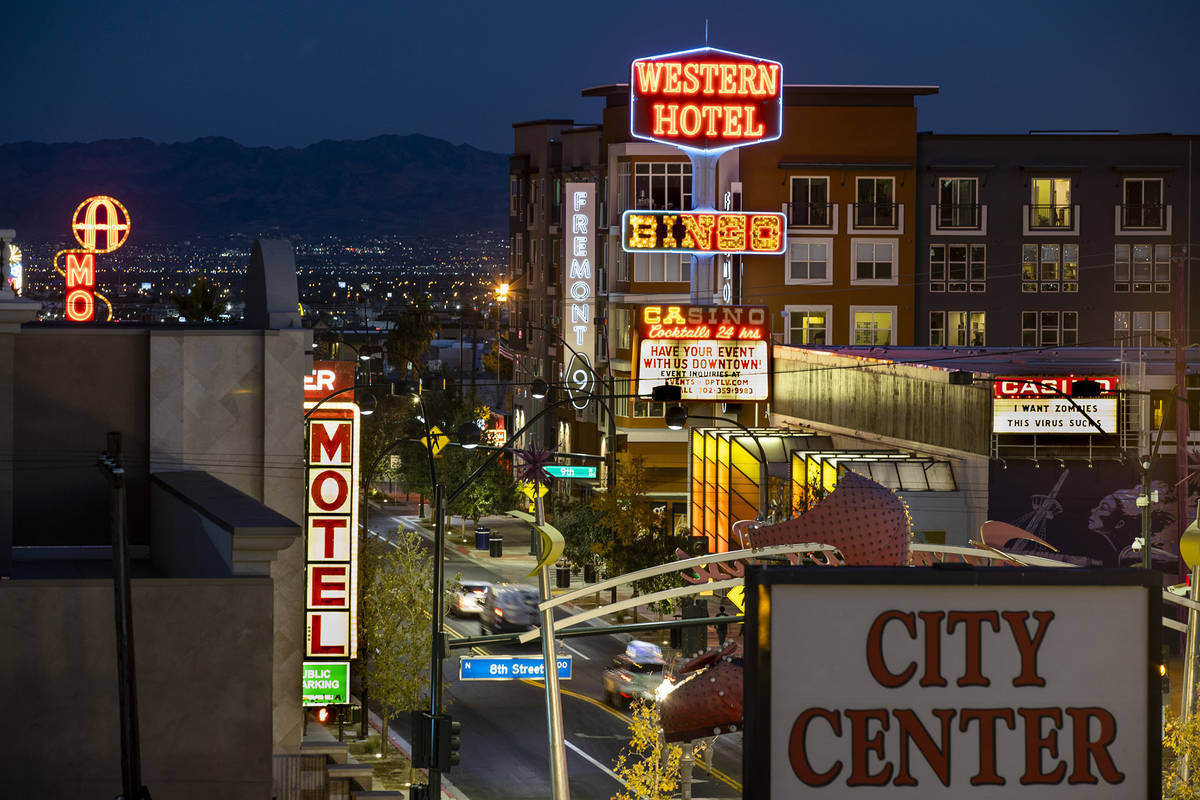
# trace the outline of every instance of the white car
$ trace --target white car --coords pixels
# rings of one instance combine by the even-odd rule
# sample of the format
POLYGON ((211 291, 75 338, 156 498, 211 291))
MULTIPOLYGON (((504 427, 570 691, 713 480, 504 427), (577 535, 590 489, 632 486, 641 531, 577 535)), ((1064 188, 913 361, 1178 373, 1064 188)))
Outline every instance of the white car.
POLYGON ((482 581, 464 581, 455 589, 449 611, 451 615, 461 617, 478 617, 483 607, 483 600, 492 584, 482 581))

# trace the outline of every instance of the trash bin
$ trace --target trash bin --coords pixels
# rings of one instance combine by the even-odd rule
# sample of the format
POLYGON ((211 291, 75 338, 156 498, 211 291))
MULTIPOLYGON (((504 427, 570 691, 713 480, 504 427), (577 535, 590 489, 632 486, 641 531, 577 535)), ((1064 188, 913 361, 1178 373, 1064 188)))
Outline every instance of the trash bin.
POLYGON ((565 589, 569 587, 570 583, 570 567, 563 565, 559 565, 555 567, 556 581, 556 588, 565 589))
POLYGON ((589 564, 584 566, 583 573, 583 579, 585 583, 593 583, 597 582, 597 568, 593 565, 589 564))
POLYGON ((475 529, 476 545, 476 549, 480 551, 485 551, 489 550, 490 528, 480 526, 475 529))
POLYGON ((489 534, 490 540, 489 549, 490 547, 490 557, 496 558, 503 556, 503 540, 501 536, 489 534))

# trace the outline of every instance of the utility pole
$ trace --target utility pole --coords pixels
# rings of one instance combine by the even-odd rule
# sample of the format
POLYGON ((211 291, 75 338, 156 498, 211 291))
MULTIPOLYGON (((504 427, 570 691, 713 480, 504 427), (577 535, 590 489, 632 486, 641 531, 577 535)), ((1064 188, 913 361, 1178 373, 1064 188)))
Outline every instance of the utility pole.
POLYGON ((106 450, 98 459, 98 467, 110 486, 110 512, 116 631, 116 646, 119 698, 122 784, 122 800, 149 800, 149 791, 142 785, 131 593, 131 586, 127 536, 127 508, 125 474, 121 459, 122 442, 120 432, 108 432, 106 450))
MULTIPOLYGON (((551 744, 550 755, 552 799, 557 800, 569 800, 569 787, 565 754, 565 744, 557 664, 557 656, 554 629, 553 608, 546 608, 541 613, 542 650, 545 669, 544 683, 547 702, 546 710, 551 744)), ((541 597, 543 602, 552 598, 550 582, 550 564, 542 563, 538 577, 541 597)), ((539 482, 535 482, 535 524, 539 529, 545 524, 544 507, 539 482)), ((539 561, 543 557, 544 553, 539 553, 539 561)))
MULTIPOLYGON (((1176 504, 1177 529, 1180 535, 1185 529, 1190 509, 1188 501, 1188 472, 1189 410, 1187 396, 1186 358, 1187 338, 1187 249, 1183 248, 1176 255, 1174 261, 1174 276, 1175 306, 1174 310, 1175 372, 1176 504)), ((1189 571, 1181 558, 1178 568, 1180 582, 1189 571)))

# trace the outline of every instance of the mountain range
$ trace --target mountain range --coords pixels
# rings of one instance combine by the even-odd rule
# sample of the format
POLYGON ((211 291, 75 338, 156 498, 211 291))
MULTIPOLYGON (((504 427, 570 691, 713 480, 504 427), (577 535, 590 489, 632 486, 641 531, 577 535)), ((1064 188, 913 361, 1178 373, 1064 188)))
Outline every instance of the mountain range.
POLYGON ((322 141, 303 148, 246 147, 226 138, 213 137, 166 145, 141 138, 53 144, 26 142, 0 145, 0 228, 16 228, 19 240, 69 238, 72 211, 87 197, 106 193, 128 208, 136 238, 154 240, 227 234, 355 237, 387 234, 445 236, 457 232, 499 230, 506 224, 508 156, 420 135, 386 135, 358 141, 322 141))

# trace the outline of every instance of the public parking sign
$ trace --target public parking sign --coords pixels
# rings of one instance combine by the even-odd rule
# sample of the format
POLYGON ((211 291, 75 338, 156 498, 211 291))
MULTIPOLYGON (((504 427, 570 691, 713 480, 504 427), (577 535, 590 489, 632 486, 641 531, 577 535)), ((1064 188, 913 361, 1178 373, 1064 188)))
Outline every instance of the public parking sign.
POLYGON ((747 797, 856 800, 881 796, 956 800, 1020 798, 1155 800, 1160 797, 1160 688, 1157 668, 1161 613, 1160 575, 1149 570, 860 568, 751 568, 748 572, 744 771, 747 797))
MULTIPOLYGON (((463 656, 460 660, 460 669, 459 678, 463 680, 482 680, 539 679, 544 677, 544 660, 540 657, 498 656, 475 657, 463 656)), ((572 672, 572 658, 568 656, 558 656, 557 661, 558 676, 560 680, 570 679, 572 672)))
POLYGON ((348 662, 303 662, 302 701, 304 706, 318 706, 349 703, 349 674, 350 666, 348 662))

